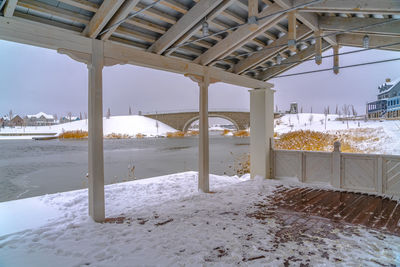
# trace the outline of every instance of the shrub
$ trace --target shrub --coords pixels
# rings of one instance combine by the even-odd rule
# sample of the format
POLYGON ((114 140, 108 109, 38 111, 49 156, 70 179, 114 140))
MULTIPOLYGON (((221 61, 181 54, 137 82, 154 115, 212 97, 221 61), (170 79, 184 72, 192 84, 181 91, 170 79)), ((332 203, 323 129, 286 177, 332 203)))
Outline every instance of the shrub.
POLYGON ((245 130, 238 130, 240 131, 233 132, 233 136, 238 137, 246 137, 250 136, 250 135, 249 131, 245 130))
POLYGON ((60 134, 58 138, 61 139, 83 139, 88 138, 88 132, 86 131, 76 130, 78 131, 67 131, 60 134))

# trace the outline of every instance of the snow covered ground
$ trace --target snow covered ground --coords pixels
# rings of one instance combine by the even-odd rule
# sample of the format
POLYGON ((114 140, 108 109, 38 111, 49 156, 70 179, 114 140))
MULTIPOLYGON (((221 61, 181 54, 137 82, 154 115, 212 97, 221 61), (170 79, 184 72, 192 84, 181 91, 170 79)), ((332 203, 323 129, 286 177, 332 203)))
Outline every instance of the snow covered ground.
MULTIPOLYGON (((302 114, 287 114, 279 119, 275 119, 275 126, 274 131, 279 134, 285 133, 298 130, 307 130, 323 132, 335 134, 338 133, 344 133, 367 128, 372 129, 371 133, 380 139, 372 144, 370 143, 363 144, 367 147, 373 146, 376 150, 377 153, 390 154, 400 154, 400 120, 383 120, 381 121, 373 120, 363 121, 365 120, 348 121, 348 127, 346 121, 337 120, 338 115, 333 115, 331 114, 327 116, 326 129, 325 128, 325 118, 324 114, 300 113, 302 114)), ((362 147, 363 143, 358 145, 362 147)))
MULTIPOLYGON (((161 135, 165 136, 167 132, 175 132, 175 129, 161 122, 156 123, 157 121, 153 119, 137 115, 133 115, 129 116, 115 116, 108 118, 103 118, 103 132, 105 136, 112 133, 133 136, 140 133, 149 136, 154 136, 161 135)), ((68 123, 50 126, 26 127, 4 128, 0 128, 0 134, 11 133, 54 133, 59 134, 65 131, 75 131, 77 130, 88 131, 88 125, 87 120, 81 120, 68 123)), ((0 139, 31 139, 33 136, 0 136, 0 139)))
POLYGON ((339 239, 330 239, 324 236, 318 238, 317 242, 274 242, 274 234, 283 229, 272 218, 262 222, 246 215, 254 210, 254 203, 266 199, 278 185, 293 182, 266 180, 249 180, 247 176, 241 178, 210 175, 211 195, 197 192, 197 172, 188 172, 117 184, 106 186, 106 217, 126 217, 123 224, 96 224, 87 217, 87 190, 81 190, 38 197, 10 202, 0 203, 0 217, 3 222, 2 228, 9 229, 0 233, 0 266, 119 266, 219 266, 224 265, 281 266, 287 263, 296 265, 304 264, 329 266, 333 264, 341 266, 361 266, 396 265, 400 264, 400 238, 357 227, 353 229, 354 236, 334 228, 334 234, 339 239), (23 209, 19 216, 12 216, 10 209, 16 210, 23 209), (25 210, 22 206, 31 207, 25 210))

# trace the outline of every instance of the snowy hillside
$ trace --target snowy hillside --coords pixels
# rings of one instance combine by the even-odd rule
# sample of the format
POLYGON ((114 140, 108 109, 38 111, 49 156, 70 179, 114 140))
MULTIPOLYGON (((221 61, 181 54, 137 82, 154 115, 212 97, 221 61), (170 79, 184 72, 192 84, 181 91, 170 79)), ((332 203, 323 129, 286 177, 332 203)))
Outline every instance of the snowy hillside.
MULTIPOLYGON (((115 116, 108 118, 103 118, 103 132, 105 136, 112 133, 133 136, 140 133, 149 136, 164 135, 168 132, 173 132, 177 130, 161 122, 157 122, 156 120, 142 116, 136 115, 130 116, 115 116)), ((49 126, 27 127, 23 128, 21 127, 0 129, 0 133, 55 133, 59 134, 65 131, 75 131, 77 130, 88 131, 88 124, 87 120, 81 120, 57 125, 49 126)), ((18 137, 16 138, 32 138, 30 137, 18 137)))
MULTIPOLYGON (((114 218, 116 222, 121 218, 120 223, 97 224, 90 220, 87 214, 87 190, 80 190, 8 202, 0 203, 0 267, 41 266, 224 266, 308 266, 330 266, 336 263, 340 266, 379 266, 375 263, 387 266, 399 264, 400 238, 354 226, 346 226, 346 230, 334 229, 326 235, 311 236, 304 232, 301 242, 282 237, 276 243, 276 236, 288 229, 272 218, 263 221, 247 216, 255 209, 255 204, 264 199, 269 199, 273 191, 282 184, 301 185, 293 181, 247 180, 248 176, 242 178, 210 175, 210 186, 214 194, 202 194, 197 191, 197 173, 193 172, 182 173, 105 186, 107 218, 114 218), (351 229, 356 234, 348 234, 351 229)), ((316 230, 321 226, 315 225, 316 230)))

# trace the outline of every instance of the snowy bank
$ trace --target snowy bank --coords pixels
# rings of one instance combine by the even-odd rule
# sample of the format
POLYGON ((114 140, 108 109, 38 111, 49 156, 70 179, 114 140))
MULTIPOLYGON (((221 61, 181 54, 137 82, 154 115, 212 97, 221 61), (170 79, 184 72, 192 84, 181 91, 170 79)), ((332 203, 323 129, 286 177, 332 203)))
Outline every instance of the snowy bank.
MULTIPOLYGON (((94 266, 190 266, 219 265, 281 266, 288 263, 297 265, 304 264, 329 266, 333 263, 343 266, 373 265, 377 263, 387 265, 400 263, 400 238, 355 227, 357 234, 353 236, 335 229, 333 234, 339 238, 319 237, 316 243, 306 241, 300 244, 290 241, 279 243, 274 242, 274 233, 285 230, 272 218, 262 222, 246 215, 254 210, 256 202, 268 199, 277 186, 285 183, 284 181, 262 180, 248 180, 248 176, 242 178, 210 175, 211 195, 197 192, 197 173, 193 172, 182 173, 106 186, 106 217, 125 218, 122 224, 96 224, 87 217, 87 190, 81 190, 21 200, 17 205, 29 205, 33 200, 42 204, 43 214, 51 214, 23 231, 0 236, 0 266, 94 266)), ((33 208, 20 216, 6 219, 11 223, 17 220, 28 220, 37 211, 33 208)), ((2 213, 9 203, 0 203, 0 218, 5 218, 2 213)))
MULTIPOLYGON (((147 136, 156 136, 158 135, 165 136, 167 132, 173 132, 177 130, 163 123, 147 117, 136 115, 132 115, 130 116, 115 116, 108 118, 103 118, 103 134, 108 135, 114 133, 123 135, 136 136, 136 134, 143 134, 147 136)), ((50 126, 44 126, 32 127, 34 126, 24 127, 6 128, 0 129, 0 134, 4 134, 8 133, 13 134, 19 133, 26 134, 32 133, 33 134, 55 133, 57 135, 65 131, 88 131, 88 120, 81 120, 62 124, 50 126)), ((0 139, 31 139, 33 136, 0 136, 0 139)))

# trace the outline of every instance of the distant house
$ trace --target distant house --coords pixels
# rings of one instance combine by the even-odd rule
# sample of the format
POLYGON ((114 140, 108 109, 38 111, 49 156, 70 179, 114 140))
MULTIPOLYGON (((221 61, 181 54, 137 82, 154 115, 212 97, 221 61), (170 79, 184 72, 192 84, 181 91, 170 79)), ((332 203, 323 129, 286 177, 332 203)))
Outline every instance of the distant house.
POLYGON ((40 112, 34 115, 27 115, 25 118, 26 124, 30 126, 37 126, 52 125, 56 123, 56 121, 53 115, 50 115, 43 112, 40 112))
POLYGON ((78 121, 80 120, 80 118, 75 116, 64 116, 66 117, 62 117, 60 120, 60 123, 65 123, 69 122, 78 121))
POLYGON ((4 127, 5 126, 4 123, 4 119, 2 118, 0 118, 0 127, 4 127))
POLYGON ((18 115, 15 116, 9 121, 8 126, 14 127, 17 126, 23 126, 24 124, 24 120, 18 115))
POLYGON ((368 118, 400 118, 400 78, 396 79, 398 80, 392 81, 388 78, 385 83, 378 87, 379 92, 377 96, 377 100, 372 102, 367 103, 367 110, 368 118))

